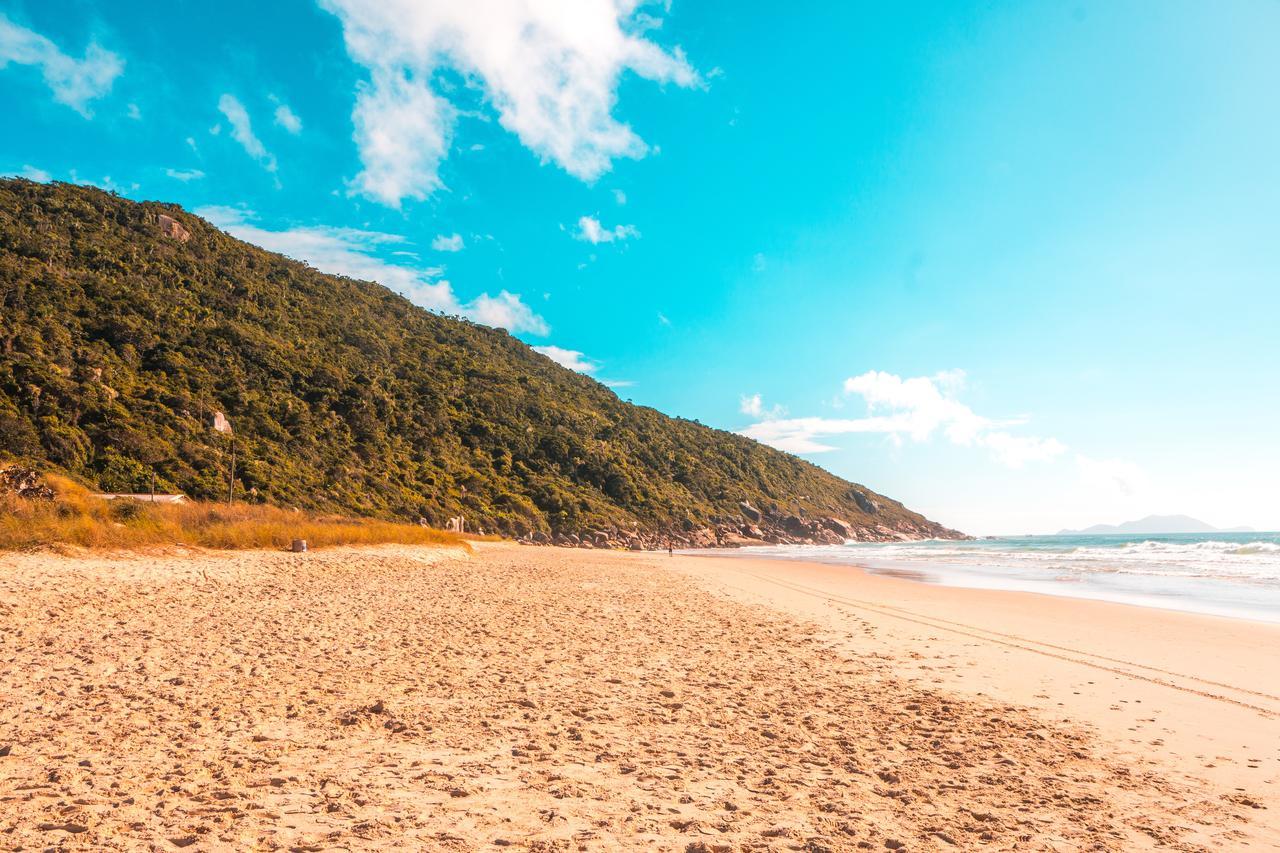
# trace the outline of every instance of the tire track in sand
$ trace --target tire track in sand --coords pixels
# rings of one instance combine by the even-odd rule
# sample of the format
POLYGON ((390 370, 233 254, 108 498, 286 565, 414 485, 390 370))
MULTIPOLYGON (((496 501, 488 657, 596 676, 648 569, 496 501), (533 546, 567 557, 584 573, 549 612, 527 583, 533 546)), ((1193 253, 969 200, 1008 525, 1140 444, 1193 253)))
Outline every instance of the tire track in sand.
POLYGON ((738 573, 803 594, 940 630, 1115 674, 1254 711, 1265 718, 1280 718, 1280 696, 1146 665, 987 629, 917 613, 903 608, 858 599, 740 569, 731 569, 738 573), (1277 707, 1271 707, 1170 680, 1168 678, 1197 683, 1276 703, 1277 707), (1121 667, 1147 670, 1169 678, 1135 672, 1121 667))

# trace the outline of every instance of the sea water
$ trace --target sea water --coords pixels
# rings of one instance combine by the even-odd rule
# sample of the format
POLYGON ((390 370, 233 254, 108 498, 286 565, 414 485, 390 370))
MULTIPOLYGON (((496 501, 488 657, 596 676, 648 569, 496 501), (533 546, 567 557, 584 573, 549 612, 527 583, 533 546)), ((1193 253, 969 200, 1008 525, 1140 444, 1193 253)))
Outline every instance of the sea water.
POLYGON ((765 546, 736 549, 736 555, 789 559, 858 566, 870 572, 949 586, 1012 590, 1084 598, 1280 623, 1280 533, 1214 533, 1149 535, 1061 535, 989 538, 965 541, 932 540, 890 543, 850 543, 834 546, 765 546))

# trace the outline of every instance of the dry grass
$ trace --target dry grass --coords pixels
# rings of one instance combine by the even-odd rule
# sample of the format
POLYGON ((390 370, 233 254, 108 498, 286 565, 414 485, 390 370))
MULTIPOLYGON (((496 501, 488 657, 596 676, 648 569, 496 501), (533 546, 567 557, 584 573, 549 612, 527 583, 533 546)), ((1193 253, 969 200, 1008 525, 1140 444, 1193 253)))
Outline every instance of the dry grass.
POLYGON ((96 498, 85 488, 68 479, 51 474, 46 478, 57 494, 55 501, 35 501, 0 495, 0 550, 23 550, 56 545, 73 545, 87 548, 120 549, 167 545, 181 545, 220 549, 285 548, 295 539, 306 539, 309 548, 342 545, 394 543, 469 547, 460 535, 420 526, 374 520, 315 516, 270 506, 192 502, 178 505, 154 504, 124 500, 108 501, 96 498))

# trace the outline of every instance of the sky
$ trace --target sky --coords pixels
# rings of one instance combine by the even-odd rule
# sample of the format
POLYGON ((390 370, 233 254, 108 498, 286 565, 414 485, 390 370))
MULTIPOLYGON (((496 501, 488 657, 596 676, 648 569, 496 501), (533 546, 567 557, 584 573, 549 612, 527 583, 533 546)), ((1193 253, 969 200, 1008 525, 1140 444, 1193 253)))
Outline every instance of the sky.
POLYGON ((1126 2, 789 3, 598 0, 352 0, 139 4, 69 0, 0 0, 0 173, 98 185, 130 198, 177 202, 239 237, 330 271, 379 281, 426 307, 506 329, 565 366, 592 375, 626 399, 772 444, 897 499, 937 520, 975 535, 1033 533, 1182 512, 1216 525, 1280 529, 1280 98, 1280 3, 1126 2))

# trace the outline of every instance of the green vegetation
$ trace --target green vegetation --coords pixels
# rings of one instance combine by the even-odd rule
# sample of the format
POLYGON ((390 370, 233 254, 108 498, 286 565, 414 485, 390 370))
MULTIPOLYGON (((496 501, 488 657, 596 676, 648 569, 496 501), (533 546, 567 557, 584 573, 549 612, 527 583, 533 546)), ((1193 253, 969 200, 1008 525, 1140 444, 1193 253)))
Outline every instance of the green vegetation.
POLYGON ((235 430, 237 498, 284 507, 443 524, 453 514, 496 532, 579 531, 608 527, 649 530, 740 520, 739 501, 844 518, 855 524, 932 524, 892 502, 796 458, 741 437, 627 403, 599 383, 554 364, 505 332, 424 311, 380 285, 323 274, 307 266, 238 241, 173 205, 134 202, 86 187, 0 180, 0 451, 55 467, 112 491, 144 491, 155 473, 158 491, 181 491, 201 500, 225 497, 228 439, 209 427, 213 411, 225 412, 235 430), (157 219, 172 215, 191 233, 185 242, 163 235, 157 219), (871 499, 879 508, 873 518, 862 511, 871 499))

